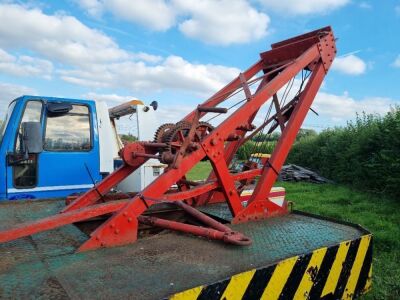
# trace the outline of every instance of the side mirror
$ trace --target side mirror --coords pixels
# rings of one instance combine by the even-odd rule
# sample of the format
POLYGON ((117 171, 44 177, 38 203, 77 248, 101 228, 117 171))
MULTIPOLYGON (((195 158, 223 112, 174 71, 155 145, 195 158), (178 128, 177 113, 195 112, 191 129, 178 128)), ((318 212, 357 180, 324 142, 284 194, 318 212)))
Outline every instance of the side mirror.
POLYGON ((48 102, 46 106, 47 112, 49 117, 55 117, 63 115, 71 111, 72 110, 72 106, 70 103, 54 102, 48 102))
POLYGON ((33 154, 41 153, 43 150, 43 140, 41 124, 40 122, 24 122, 21 124, 22 132, 22 137, 24 153, 33 154))

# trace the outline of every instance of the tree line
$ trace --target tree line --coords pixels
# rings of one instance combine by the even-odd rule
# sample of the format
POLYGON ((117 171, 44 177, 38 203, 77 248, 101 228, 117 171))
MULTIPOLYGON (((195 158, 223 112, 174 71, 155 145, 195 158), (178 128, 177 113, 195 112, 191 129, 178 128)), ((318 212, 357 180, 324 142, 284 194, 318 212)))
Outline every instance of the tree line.
POLYGON ((349 184, 362 190, 388 194, 396 197, 400 197, 400 107, 395 107, 384 116, 365 114, 358 115, 354 122, 349 122, 346 126, 325 130, 316 135, 300 139, 294 145, 286 161, 308 167, 337 182, 349 184))

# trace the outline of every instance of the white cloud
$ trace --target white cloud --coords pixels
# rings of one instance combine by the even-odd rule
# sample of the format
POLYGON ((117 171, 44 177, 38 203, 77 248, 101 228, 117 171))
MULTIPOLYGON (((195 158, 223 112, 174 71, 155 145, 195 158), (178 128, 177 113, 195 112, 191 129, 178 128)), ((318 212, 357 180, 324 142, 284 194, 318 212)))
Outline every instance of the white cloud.
MULTIPOLYGON (((158 125, 166 123, 176 123, 189 113, 195 108, 195 105, 179 104, 175 104, 160 102, 156 114, 158 125)), ((90 92, 82 95, 83 98, 88 99, 93 99, 97 101, 103 101, 107 103, 108 107, 111 107, 137 98, 133 96, 126 95, 110 94, 103 94, 90 92)), ((118 132, 123 133, 130 133, 134 135, 137 135, 136 121, 135 123, 130 117, 124 117, 116 122, 118 132)), ((145 100, 142 101, 146 104, 149 104, 149 102, 145 100)))
POLYGON ((97 16, 103 12, 107 11, 120 19, 141 25, 152 30, 163 31, 170 29, 177 24, 180 31, 186 36, 212 44, 227 45, 238 43, 245 43, 254 40, 258 40, 266 35, 270 19, 266 14, 258 11, 246 0, 237 0, 233 1, 225 0, 173 0, 169 1, 161 0, 155 0, 151 1, 143 0, 136 0, 133 6, 131 0, 86 0, 77 3, 91 15, 97 16))
POLYGON ((37 58, 25 55, 17 56, 12 55, 0 48, 0 72, 16 76, 32 76, 41 77, 47 79, 51 79, 53 69, 53 65, 50 61, 37 58))
POLYGON ((319 92, 312 107, 320 114, 321 118, 327 118, 334 121, 344 121, 354 119, 357 113, 361 113, 364 112, 368 114, 385 114, 395 105, 400 103, 400 102, 390 98, 378 97, 367 97, 360 100, 357 100, 349 96, 347 92, 343 93, 343 95, 336 95, 324 92, 319 92))
MULTIPOLYGON (((333 124, 342 125, 347 121, 355 119, 357 113, 360 114, 364 112, 368 114, 378 114, 382 115, 390 111, 390 109, 396 105, 400 105, 400 99, 397 100, 385 97, 369 96, 359 99, 350 96, 348 92, 344 92, 343 94, 334 94, 320 89, 316 97, 313 102, 312 107, 318 114, 320 120, 326 124, 333 124)), ((300 79, 296 78, 293 83, 292 87, 289 92, 287 98, 286 103, 293 99, 299 89, 301 83, 300 79)), ((316 122, 315 115, 309 112, 307 119, 316 122)), ((281 99, 285 87, 283 87, 278 94, 279 99, 281 99)))
POLYGON ((394 66, 398 68, 400 68, 400 55, 399 55, 394 62, 393 65, 394 66))
POLYGON ((6 26, 0 26, 0 46, 6 49, 27 48, 47 58, 57 60, 58 62, 75 65, 116 61, 129 58, 129 54, 125 51, 119 48, 117 44, 110 38, 106 35, 96 30, 89 28, 74 17, 60 14, 56 15, 46 15, 39 9, 35 8, 31 9, 20 5, 10 4, 0 4, 0 16, 1 24, 10 24, 6 26))
POLYGON ((266 35, 270 19, 266 14, 259 12, 255 9, 247 2, 243 0, 229 1, 231 0, 222 0, 218 1, 210 0, 175 0, 174 2, 178 10, 184 15, 190 16, 179 24, 179 29, 182 33, 191 38, 201 40, 211 44, 228 45, 236 43, 243 43, 262 38, 266 35))
POLYGON ((278 0, 280 1, 272 0, 257 0, 267 8, 269 8, 281 13, 296 15, 317 14, 323 13, 327 13, 338 8, 342 7, 350 2, 350 0, 305 0, 301 1, 295 0, 278 0))
POLYGON ((146 0, 136 0, 133 4, 131 0, 85 0, 81 1, 77 0, 78 5, 87 11, 87 13, 95 17, 98 17, 106 11, 108 11, 119 18, 124 20, 142 25, 152 30, 163 31, 172 27, 175 23, 175 12, 172 6, 167 1, 161 0, 154 0, 150 1, 146 0))
POLYGON ((135 54, 134 55, 133 53, 132 58, 136 60, 143 61, 150 63, 157 63, 161 61, 162 61, 163 58, 161 56, 153 55, 146 53, 140 52, 135 54))
MULTIPOLYGON (((89 28, 73 17, 62 15, 46 15, 40 10, 12 4, 0 4, 0 19, 3 24, 16 24, 12 27, 0 26, 0 47, 16 49, 23 48, 57 62, 56 74, 66 81, 75 84, 91 87, 100 87, 126 88, 132 91, 151 89, 151 90, 174 89, 186 90, 196 93, 209 93, 217 90, 239 73, 238 69, 218 65, 191 63, 178 56, 171 55, 165 58, 141 52, 137 53, 131 53, 122 49, 106 35, 98 31, 89 28)), ((28 69, 31 76, 40 74, 39 68, 50 70, 51 63, 46 60, 27 56, 16 57, 4 51, 0 60, 4 60, 2 68, 8 72, 21 75, 28 69)))
POLYGON ((29 87, 18 85, 0 82, 0 120, 4 120, 5 114, 6 110, 7 112, 8 104, 14 99, 23 95, 36 95, 37 91, 29 87))
POLYGON ((131 0, 106 0, 104 3, 104 7, 120 18, 140 24, 150 29, 163 31, 168 29, 175 24, 175 14, 173 8, 163 0, 154 0, 150 1, 146 0, 136 0, 133 4, 131 0))
POLYGON ((159 125, 166 123, 175 123, 179 121, 184 118, 184 117, 195 109, 195 104, 191 105, 185 104, 174 104, 164 103, 160 101, 159 106, 156 113, 157 115, 157 119, 159 123, 159 125))
POLYGON ((84 69, 64 70, 59 71, 61 78, 68 82, 85 86, 98 87, 126 88, 133 91, 146 90, 156 91, 166 89, 174 89, 190 91, 195 93, 208 94, 217 90, 235 77, 239 73, 238 69, 219 65, 205 64, 194 64, 189 62, 178 56, 169 56, 157 65, 150 65, 143 62, 135 62, 129 61, 121 63, 115 63, 94 65, 84 69))
POLYGON ((353 54, 349 55, 335 58, 331 68, 336 71, 346 74, 351 75, 359 75, 364 74, 367 68, 367 65, 362 59, 357 56, 353 54))
MULTIPOLYGON (((369 97, 359 100, 354 99, 346 92, 341 95, 337 95, 325 92, 319 92, 312 106, 318 113, 320 118, 327 124, 334 125, 343 125, 346 121, 355 119, 357 113, 360 114, 364 112, 368 114, 385 114, 394 106, 400 102, 389 98, 377 97, 369 97)), ((183 104, 181 105, 161 102, 157 111, 157 118, 160 125, 164 123, 174 123, 181 119, 194 109, 194 105, 183 104)), ((107 94, 87 93, 82 97, 107 102, 110 107, 136 98, 133 96, 123 96, 115 94, 107 94)), ((126 118, 119 121, 118 126, 118 130, 123 133, 131 132, 136 135, 136 125, 126 118)), ((267 106, 264 108, 254 122, 257 125, 261 124, 264 120, 267 106)), ((225 119, 226 115, 222 118, 218 118, 211 123, 217 125, 225 119)), ((312 117, 311 113, 308 114, 312 117)))
MULTIPOLYGON (((349 95, 347 91, 342 94, 335 94, 325 91, 324 84, 323 82, 322 86, 313 102, 312 107, 320 116, 321 119, 340 123, 345 121, 354 119, 357 113, 361 114, 364 112, 368 114, 384 114, 388 112, 392 106, 400 104, 400 99, 398 100, 385 97, 367 96, 361 99, 357 99, 349 95)), ((286 102, 290 101, 298 91, 301 83, 300 79, 296 78, 291 89, 288 94, 287 100, 286 102)), ((286 89, 284 86, 278 94, 279 98, 282 96, 282 91, 286 89)))
POLYGON ((101 0, 75 0, 76 3, 81 7, 86 10, 89 15, 96 17, 100 17, 103 12, 103 4, 101 0))
MULTIPOLYGON (((88 99, 102 102, 106 102, 109 108, 120 104, 138 98, 131 96, 124 96, 113 93, 111 94, 102 94, 91 92, 84 94, 82 96, 83 99, 88 99)), ((134 121, 129 117, 124 117, 116 121, 116 125, 118 133, 130 133, 137 136, 136 120, 134 121)))
POLYGON ((115 105, 123 103, 128 101, 137 99, 136 97, 130 96, 125 96, 114 94, 116 93, 110 94, 102 94, 91 92, 90 92, 83 95, 82 96, 83 98, 88 99, 99 101, 103 101, 109 103, 113 103, 113 105, 115 105))

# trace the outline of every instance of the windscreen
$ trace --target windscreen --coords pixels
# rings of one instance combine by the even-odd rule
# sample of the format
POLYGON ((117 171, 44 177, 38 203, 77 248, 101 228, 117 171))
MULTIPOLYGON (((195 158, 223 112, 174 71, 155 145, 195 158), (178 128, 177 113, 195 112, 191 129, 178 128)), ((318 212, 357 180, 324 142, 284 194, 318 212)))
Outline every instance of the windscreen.
POLYGON ((7 110, 7 112, 6 110, 4 115, 3 113, 1 118, 0 116, 1 127, 0 128, 0 143, 1 143, 10 118, 16 103, 16 101, 12 101, 14 102, 11 102, 7 110))

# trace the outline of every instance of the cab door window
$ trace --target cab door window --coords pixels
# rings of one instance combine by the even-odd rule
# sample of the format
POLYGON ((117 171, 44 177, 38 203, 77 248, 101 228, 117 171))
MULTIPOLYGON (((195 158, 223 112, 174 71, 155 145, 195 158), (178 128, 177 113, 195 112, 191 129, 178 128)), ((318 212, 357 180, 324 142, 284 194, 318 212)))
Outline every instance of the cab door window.
POLYGON ((14 186, 17 188, 31 188, 37 186, 37 154, 30 154, 28 159, 23 159, 24 153, 22 138, 22 123, 27 122, 41 122, 43 103, 40 101, 27 101, 24 112, 19 125, 14 149, 14 153, 18 154, 22 160, 13 166, 13 176, 14 186))
POLYGON ((15 145, 15 151, 18 152, 23 152, 21 138, 22 140, 22 123, 27 122, 39 122, 41 121, 42 109, 43 105, 41 101, 28 101, 25 108, 20 124, 19 123, 18 133, 15 145))
POLYGON ((88 106, 80 105, 72 105, 72 109, 66 114, 52 116, 48 114, 46 121, 45 137, 44 146, 44 150, 49 151, 67 151, 71 152, 86 151, 90 151, 92 142, 91 139, 91 134, 89 110, 88 106))

